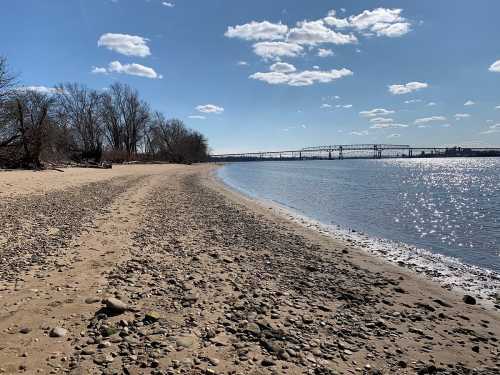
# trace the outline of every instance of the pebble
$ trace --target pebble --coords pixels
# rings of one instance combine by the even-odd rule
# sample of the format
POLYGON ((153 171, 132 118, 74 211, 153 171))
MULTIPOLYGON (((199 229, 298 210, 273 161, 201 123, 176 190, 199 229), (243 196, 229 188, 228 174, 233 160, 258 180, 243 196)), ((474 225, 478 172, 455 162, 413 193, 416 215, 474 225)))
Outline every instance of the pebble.
POLYGON ((68 332, 65 328, 60 327, 56 327, 52 329, 49 334, 50 337, 62 337, 66 336, 68 332))

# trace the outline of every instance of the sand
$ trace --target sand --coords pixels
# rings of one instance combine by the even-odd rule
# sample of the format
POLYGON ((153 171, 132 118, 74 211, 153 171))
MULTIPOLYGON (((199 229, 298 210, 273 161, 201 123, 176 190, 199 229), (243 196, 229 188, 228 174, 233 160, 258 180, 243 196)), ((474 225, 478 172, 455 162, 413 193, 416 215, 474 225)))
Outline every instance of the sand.
POLYGON ((336 240, 294 223, 263 205, 227 189, 211 175, 215 166, 133 165, 104 170, 75 169, 39 172, 16 171, 0 172, 0 373, 140 374, 331 374, 388 373, 499 374, 500 313, 492 307, 466 304, 459 293, 448 291, 439 285, 368 254, 349 243, 336 240), (111 297, 123 301, 127 308, 119 312, 102 303, 111 297), (63 328, 64 337, 54 337, 54 328, 63 328))

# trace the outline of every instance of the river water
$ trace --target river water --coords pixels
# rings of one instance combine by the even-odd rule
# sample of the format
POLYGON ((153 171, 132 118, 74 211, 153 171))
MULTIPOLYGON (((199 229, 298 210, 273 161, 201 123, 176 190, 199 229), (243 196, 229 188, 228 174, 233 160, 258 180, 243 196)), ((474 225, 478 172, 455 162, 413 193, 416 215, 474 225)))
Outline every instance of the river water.
POLYGON ((360 232, 369 237, 406 245, 455 260, 461 263, 500 273, 500 158, 438 158, 434 159, 405 159, 259 162, 229 163, 218 171, 219 177, 230 186, 255 198, 274 202, 292 212, 346 232, 360 232))

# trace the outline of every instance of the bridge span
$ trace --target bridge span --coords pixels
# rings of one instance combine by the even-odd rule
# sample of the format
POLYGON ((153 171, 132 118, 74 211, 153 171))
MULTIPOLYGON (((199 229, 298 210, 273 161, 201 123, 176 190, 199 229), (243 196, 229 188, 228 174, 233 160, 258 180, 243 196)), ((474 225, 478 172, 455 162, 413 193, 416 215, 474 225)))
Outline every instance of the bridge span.
POLYGON ((349 145, 331 145, 308 147, 296 150, 269 151, 210 155, 210 161, 222 161, 226 162, 237 161, 258 161, 281 160, 340 160, 348 158, 366 159, 397 158, 452 157, 473 157, 500 156, 500 147, 496 148, 443 147, 416 147, 408 145, 376 144, 351 144, 349 145))

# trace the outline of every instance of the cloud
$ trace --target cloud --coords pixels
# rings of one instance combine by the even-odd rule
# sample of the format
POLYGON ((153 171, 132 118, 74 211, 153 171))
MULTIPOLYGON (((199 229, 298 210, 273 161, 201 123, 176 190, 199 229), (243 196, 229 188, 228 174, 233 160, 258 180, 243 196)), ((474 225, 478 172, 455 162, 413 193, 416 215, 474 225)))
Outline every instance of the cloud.
POLYGON ((52 87, 40 86, 21 86, 23 87, 19 87, 15 90, 22 92, 32 91, 37 92, 43 94, 54 94, 59 92, 60 91, 56 88, 52 87))
POLYGON ((445 121, 447 120, 446 117, 442 116, 430 116, 432 117, 420 118, 415 120, 415 124, 423 124, 431 122, 445 121))
POLYGON ((402 84, 389 85, 389 90, 392 94, 396 95, 407 94, 428 87, 428 83, 416 82, 408 82, 410 83, 402 84))
POLYGON ((172 8, 176 5, 173 3, 164 1, 163 3, 162 1, 162 5, 166 6, 167 7, 172 8))
POLYGON ((410 31, 410 23, 405 18, 401 17, 402 9, 396 9, 378 8, 371 11, 369 10, 364 11, 358 15, 349 17, 349 21, 350 25, 368 35, 373 34, 378 36, 397 37, 404 35, 410 31))
POLYGON ((332 108, 332 105, 325 103, 324 102, 321 106, 321 108, 325 109, 326 108, 332 108))
POLYGON ((476 104, 474 101, 470 100, 469 100, 465 102, 464 105, 465 106, 471 106, 476 104))
POLYGON ((366 117, 371 118, 369 117, 385 116, 390 115, 395 113, 395 111, 381 108, 377 108, 369 111, 362 111, 358 113, 363 117, 366 117))
POLYGON ((319 48, 318 51, 317 55, 320 57, 324 58, 326 57, 333 56, 334 54, 334 53, 331 49, 327 49, 319 48))
POLYGON ((108 68, 100 67, 93 67, 92 72, 94 74, 99 74, 116 73, 142 77, 153 79, 161 79, 164 77, 156 73, 156 71, 152 68, 144 66, 143 65, 134 63, 130 64, 123 64, 118 61, 114 61, 108 64, 108 68))
POLYGON ((107 74, 107 69, 102 67, 92 67, 91 73, 94 74, 107 74))
POLYGON ((326 27, 323 20, 319 20, 315 21, 307 21, 299 22, 295 28, 291 28, 287 36, 287 41, 303 45, 315 45, 325 43, 336 44, 338 45, 356 43, 358 39, 353 35, 349 35, 336 32, 330 28, 326 27))
POLYGON ((435 106, 438 105, 434 102, 430 102, 426 105, 429 106, 435 106))
POLYGON ((371 118, 369 121, 372 123, 378 124, 383 123, 391 123, 395 121, 391 118, 377 117, 374 118, 371 118))
POLYGON ((237 38, 250 41, 257 40, 279 40, 283 39, 288 31, 288 26, 281 24, 282 23, 277 24, 266 21, 260 22, 253 21, 246 24, 234 26, 229 26, 224 35, 229 38, 237 38))
POLYGON ((328 15, 323 21, 329 25, 339 29, 353 28, 359 32, 366 36, 373 36, 400 37, 411 31, 411 23, 401 16, 402 9, 397 9, 377 8, 373 10, 366 10, 359 14, 351 16, 347 18, 337 18, 334 10, 330 11, 328 15))
POLYGON ((489 71, 494 72, 500 73, 500 60, 498 60, 492 64, 489 68, 489 71))
POLYGON ((405 124, 389 123, 377 123, 375 124, 374 124, 369 128, 374 129, 386 129, 401 128, 405 128, 409 126, 405 124))
POLYGON ((359 136, 364 136, 369 135, 369 132, 366 130, 362 130, 364 131, 353 131, 348 134, 352 135, 359 136))
POLYGON ((289 73, 297 71, 294 65, 282 62, 278 62, 272 65, 271 65, 270 69, 272 72, 289 73))
POLYGON ((206 118, 205 116, 199 115, 192 115, 188 116, 188 118, 193 119, 205 120, 206 118))
POLYGON ((303 51, 303 47, 297 44, 285 42, 260 42, 253 45, 254 53, 261 57, 265 59, 274 59, 284 57, 294 57, 300 55, 303 51))
POLYGON ((388 135, 387 138, 398 138, 402 135, 395 133, 388 135))
POLYGON ((403 103, 407 104, 418 103, 423 101, 420 99, 410 99, 412 100, 407 100, 403 103))
POLYGON ((465 118, 469 118, 470 116, 470 114, 462 113, 458 113, 454 115, 454 116, 456 120, 460 120, 465 118))
POLYGON ((488 130, 481 132, 481 134, 485 134, 500 133, 500 123, 499 123, 497 124, 496 124, 489 126, 488 130))
POLYGON ((495 107, 496 110, 500 110, 500 105, 499 105, 495 107))
POLYGON ((103 47, 127 56, 131 56, 146 57, 151 55, 150 49, 147 45, 148 39, 138 36, 123 34, 106 33, 101 36, 98 41, 98 46, 103 47))
POLYGON ((248 62, 244 61, 239 61, 238 60, 237 65, 242 66, 247 66, 249 65, 248 62))
POLYGON ((211 104, 207 104, 205 105, 198 105, 196 108, 197 111, 202 113, 211 114, 220 114, 224 112, 224 108, 222 107, 211 104))
POLYGON ((343 68, 339 70, 322 71, 316 70, 308 70, 299 72, 285 73, 272 71, 268 72, 258 72, 252 75, 248 78, 263 81, 269 84, 286 84, 290 86, 309 86, 318 83, 328 83, 346 76, 349 76, 353 74, 350 70, 343 68))

